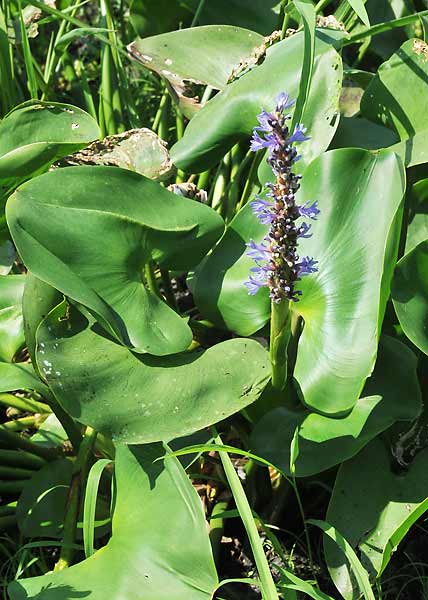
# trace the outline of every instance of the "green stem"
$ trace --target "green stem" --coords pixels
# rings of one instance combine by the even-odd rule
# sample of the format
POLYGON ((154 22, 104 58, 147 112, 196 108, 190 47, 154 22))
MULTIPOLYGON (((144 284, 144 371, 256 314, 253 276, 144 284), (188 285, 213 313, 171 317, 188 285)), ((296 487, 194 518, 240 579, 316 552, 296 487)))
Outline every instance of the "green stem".
POLYGON ((33 442, 27 438, 17 433, 3 429, 0 429, 0 444, 5 445, 8 449, 13 448, 20 448, 44 459, 49 461, 58 458, 59 454, 58 449, 54 448, 49 448, 33 442))
POLYGON ((52 412, 50 408, 47 404, 28 398, 19 397, 12 394, 6 393, 0 393, 0 403, 1 405, 14 408, 23 412, 42 413, 50 413, 52 412))
POLYGON ((23 467, 29 469, 39 469, 45 465, 46 461, 40 457, 30 453, 20 450, 14 450, 0 449, 0 464, 6 465, 14 467, 23 467))
POLYGON ((145 265, 144 269, 144 273, 147 285, 150 291, 163 300, 162 294, 160 292, 156 276, 154 265, 152 260, 149 260, 145 265))
POLYGON ((305 514, 303 506, 296 482, 296 478, 293 473, 291 482, 295 493, 298 505, 304 528, 306 542, 309 559, 311 571, 316 581, 312 551, 311 542, 305 514))
POLYGON ((344 40, 344 45, 349 45, 357 42, 369 36, 377 35, 392 29, 404 27, 423 17, 428 16, 428 10, 420 12, 397 19, 386 22, 380 23, 350 36, 348 39, 344 40))
POLYGON ((169 273, 169 271, 164 269, 160 269, 162 284, 164 294, 167 302, 170 307, 177 311, 177 306, 176 301, 173 290, 169 273))
POLYGON ((43 415, 36 415, 25 417, 20 418, 2 423, 0 426, 0 429, 11 431, 23 431, 30 428, 37 428, 45 421, 49 414, 45 414, 43 415))
POLYGON ((20 494, 22 491, 27 481, 28 480, 22 480, 10 481, 0 480, 0 494, 11 495, 20 494))
POLYGON ((288 0, 283 1, 283 11, 284 15, 282 24, 281 33, 280 39, 282 40, 285 38, 288 25, 290 17, 288 12, 287 9, 289 3, 288 0))
POLYGON ((191 24, 190 27, 192 27, 196 26, 197 23, 201 12, 204 6, 206 0, 200 0, 199 3, 198 7, 195 13, 191 24))
POLYGON ((288 304, 285 300, 278 303, 272 302, 271 309, 270 344, 270 358, 272 369, 272 386, 276 389, 281 391, 285 388, 287 381, 287 349, 291 334, 291 316, 288 304))
POLYGON ((94 445, 96 440, 97 432, 90 427, 87 427, 76 460, 74 464, 71 482, 68 496, 64 524, 63 545, 58 562, 55 564, 54 571, 60 571, 70 566, 73 560, 74 554, 74 544, 81 496, 86 479, 94 445))
POLYGON ((220 557, 221 547, 221 541, 224 531, 224 520, 221 516, 219 519, 216 515, 219 515, 227 510, 228 506, 228 501, 220 500, 215 505, 212 511, 210 522, 210 531, 209 536, 215 562, 218 563, 220 557))
MULTIPOLYGON (((240 480, 238 476, 227 452, 223 451, 219 451, 221 461, 240 516, 246 530, 253 553, 260 580, 260 586, 263 600, 279 600, 278 594, 269 566, 252 512, 240 480)), ((217 435, 215 442, 218 444, 222 444, 221 438, 217 435)))
POLYGON ((317 14, 326 8, 333 0, 319 0, 315 7, 315 11, 317 14))
POLYGON ((155 116, 152 126, 152 131, 157 132, 158 129, 160 124, 165 105, 166 105, 168 98, 168 90, 164 89, 159 105, 158 109, 155 116))
POLYGON ((236 212, 237 212, 246 204, 252 193, 255 186, 258 185, 258 169, 262 160, 264 156, 264 152, 257 152, 253 158, 253 159, 245 186, 239 203, 236 212))
POLYGON ((0 478, 7 479, 7 480, 26 479, 30 478, 34 475, 34 471, 32 470, 14 467, 4 466, 0 465, 0 478))

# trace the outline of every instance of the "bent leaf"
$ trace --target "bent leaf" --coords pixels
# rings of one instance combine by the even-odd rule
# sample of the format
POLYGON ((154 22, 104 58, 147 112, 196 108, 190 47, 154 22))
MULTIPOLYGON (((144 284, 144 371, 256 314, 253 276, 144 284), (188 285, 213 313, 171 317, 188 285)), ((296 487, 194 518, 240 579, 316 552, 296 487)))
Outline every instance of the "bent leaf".
MULTIPOLYGON (((413 524, 428 508, 427 494, 428 479, 426 467, 428 451, 424 450, 415 457, 407 473, 396 474, 392 472, 390 451, 381 439, 376 439, 350 461, 346 462, 339 471, 327 514, 327 520, 341 531, 353 548, 359 551, 363 565, 368 572, 376 576, 380 575, 388 563, 391 555, 413 524)), ((330 574, 336 586, 346 600, 356 600, 359 596, 349 572, 347 561, 332 543, 325 540, 325 552, 330 574)))
POLYGON ((190 83, 204 84, 220 90, 225 88, 234 69, 243 61, 250 58, 252 54, 263 42, 263 37, 253 31, 227 25, 210 25, 173 31, 155 36, 137 40, 128 46, 128 50, 132 57, 141 62, 144 66, 160 75, 168 81, 186 116, 190 117, 200 106, 197 98, 192 98, 186 90, 190 83))
POLYGON ((56 160, 86 146, 100 135, 98 125, 92 117, 81 109, 72 105, 48 102, 31 101, 15 108, 0 122, 0 179, 3 183, 30 177, 34 173, 46 168, 56 160))
POLYGON ((428 355, 428 239, 418 245, 401 259, 397 264, 392 286, 392 297, 395 310, 401 326, 405 334, 419 349, 428 355))
POLYGON ((299 452, 294 464, 296 477, 304 477, 316 474, 328 469, 354 456, 370 441, 397 421, 416 419, 421 409, 421 394, 416 373, 417 361, 415 355, 401 342, 385 336, 381 340, 378 359, 373 375, 368 380, 362 395, 348 416, 341 418, 332 418, 305 410, 293 411, 284 407, 277 408, 271 411, 256 424, 251 437, 252 452, 270 461, 290 476, 290 450, 295 430, 298 429, 298 440, 299 452))
POLYGON ((200 499, 177 459, 172 456, 162 463, 155 460, 166 455, 160 444, 146 446, 132 446, 118 445, 116 453, 115 475, 117 487, 117 496, 112 525, 113 536, 106 546, 81 563, 58 573, 12 582, 8 589, 11 600, 22 600, 35 597, 39 600, 68 600, 72 597, 89 597, 93 600, 103 600, 107 598, 159 600, 211 600, 217 585, 217 577, 200 499), (165 511, 174 516, 173 521, 165 518, 165 511))
MULTIPOLYGON (((268 49, 263 63, 230 84, 207 104, 190 122, 183 137, 171 148, 171 157, 174 164, 185 171, 194 172, 203 171, 217 163, 232 146, 241 139, 249 137, 257 122, 257 116, 262 109, 271 110, 279 93, 286 91, 293 98, 297 98, 301 79, 304 50, 304 35, 301 31, 268 49)), ((342 80, 342 61, 333 44, 338 41, 328 36, 334 33, 316 30, 314 63, 311 88, 303 118, 304 123, 312 137, 312 142, 302 149, 303 158, 307 163, 327 148, 334 134, 338 121, 337 117, 342 80)))
POLYGON ((158 184, 130 171, 112 167, 88 167, 59 169, 36 178, 20 187, 8 200, 6 212, 10 231, 21 256, 29 270, 40 279, 89 309, 110 333, 137 351, 160 355, 175 353, 186 349, 193 337, 187 323, 144 285, 142 275, 145 264, 153 259, 166 268, 187 270, 196 266, 223 231, 223 221, 212 209, 194 201, 174 195, 158 184))
POLYGON ((50 387, 65 410, 78 421, 91 426, 117 440, 133 443, 144 443, 163 440, 168 441, 194 432, 230 416, 256 400, 270 376, 268 354, 257 341, 234 339, 216 345, 205 351, 190 352, 162 357, 135 354, 105 336, 95 322, 89 321, 75 309, 71 309, 68 317, 66 303, 61 303, 40 325, 37 335, 38 345, 37 362, 50 387))

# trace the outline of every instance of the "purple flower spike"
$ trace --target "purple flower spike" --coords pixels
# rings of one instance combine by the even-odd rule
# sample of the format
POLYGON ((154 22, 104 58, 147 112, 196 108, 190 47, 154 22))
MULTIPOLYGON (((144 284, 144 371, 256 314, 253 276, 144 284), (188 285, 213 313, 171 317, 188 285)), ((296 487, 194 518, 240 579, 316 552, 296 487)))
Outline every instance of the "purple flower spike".
POLYGON ((301 217, 316 220, 320 212, 316 202, 307 202, 301 206, 296 204, 295 197, 300 185, 301 176, 292 172, 293 166, 300 158, 293 144, 301 143, 310 139, 306 134, 306 128, 301 124, 296 125, 291 136, 287 123, 289 116, 283 113, 294 104, 286 93, 281 93, 278 98, 274 112, 263 111, 258 117, 259 126, 254 128, 251 146, 252 151, 268 150, 267 162, 275 175, 276 182, 266 184, 268 200, 257 196, 250 205, 254 213, 261 223, 269 226, 267 234, 260 245, 252 240, 247 244, 249 249, 247 255, 256 262, 256 266, 251 268, 249 279, 245 284, 250 295, 256 294, 261 287, 269 287, 269 297, 276 303, 286 300, 297 302, 303 293, 295 287, 300 278, 317 272, 317 261, 308 256, 299 260, 298 251, 299 238, 311 238, 311 225, 305 222, 295 224, 301 217))
POLYGON ((317 202, 312 203, 312 205, 308 206, 310 204, 310 200, 303 205, 298 207, 299 212, 300 216, 312 219, 313 220, 317 220, 318 214, 319 216, 320 211, 317 206, 317 202))

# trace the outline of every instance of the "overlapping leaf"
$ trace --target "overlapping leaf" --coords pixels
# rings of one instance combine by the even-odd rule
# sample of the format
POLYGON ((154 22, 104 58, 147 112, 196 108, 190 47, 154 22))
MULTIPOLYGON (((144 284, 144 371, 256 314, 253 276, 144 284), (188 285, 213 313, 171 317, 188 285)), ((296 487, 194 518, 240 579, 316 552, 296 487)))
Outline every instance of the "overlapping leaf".
MULTIPOLYGON (((300 241, 300 256, 310 255, 319 261, 319 272, 301 281, 302 300, 290 308, 304 318, 305 324, 299 344, 295 376, 302 391, 305 404, 317 411, 329 414, 342 413, 353 407, 375 362, 380 323, 389 291, 390 280, 395 263, 398 239, 396 222, 404 190, 403 166, 394 154, 385 151, 375 154, 362 150, 347 150, 330 151, 314 161, 304 172, 298 199, 300 203, 317 200, 321 213, 313 228, 313 237, 300 241)), ((202 265, 197 275, 195 290, 196 301, 202 312, 215 322, 243 335, 255 332, 269 320, 270 304, 266 289, 253 296, 248 296, 244 283, 248 276, 251 261, 245 255, 245 244, 252 238, 259 242, 266 230, 257 221, 249 207, 244 207, 231 224, 221 241, 202 265)))
MULTIPOLYGON (((362 562, 369 573, 379 576, 387 564, 391 555, 410 528, 428 508, 427 491, 428 480, 426 466, 428 453, 426 449, 417 455, 406 474, 395 474, 391 469, 391 457, 388 449, 381 439, 376 439, 351 460, 345 463, 340 469, 327 513, 327 520, 339 529, 352 546, 359 550, 362 562)), ((349 566, 344 556, 331 541, 325 540, 326 559, 332 578, 345 600, 355 600, 361 596, 349 572, 349 566)))
POLYGON ((398 262, 393 281, 392 292, 393 303, 399 320, 405 334, 419 349, 428 354, 428 239, 415 247, 398 262))
POLYGON ((9 590, 11 600, 22 600, 36 597, 40 600, 66 600, 77 597, 89 597, 93 600, 104 600, 108 598, 158 600, 210 600, 217 585, 217 577, 201 504, 198 496, 176 458, 169 458, 164 462, 153 462, 165 454, 160 444, 145 446, 127 446, 121 445, 117 447, 115 472, 117 487, 117 496, 113 519, 113 535, 107 546, 98 551, 88 559, 77 565, 58 573, 10 583, 9 590), (165 519, 165 514, 174 515, 173 519, 165 519))
POLYGON ((200 107, 197 97, 191 98, 186 89, 190 83, 195 83, 209 85, 215 89, 224 90, 234 69, 238 67, 241 61, 249 60, 256 50, 263 42, 263 37, 253 31, 227 25, 209 25, 207 26, 184 29, 138 40, 127 46, 130 54, 148 68, 159 74, 170 83, 174 95, 184 113, 190 118, 200 107))
POLYGON ((62 302, 40 325, 37 336, 38 342, 37 360, 39 368, 62 406, 75 419, 117 439, 131 443, 143 443, 171 439, 186 435, 226 418, 255 401, 263 389, 270 375, 268 356, 260 344, 254 340, 234 339, 216 345, 205 351, 190 352, 161 357, 134 354, 121 345, 107 338, 96 323, 89 321, 75 309, 68 311, 62 302))
MULTIPOLYGON (((297 97, 301 79, 304 50, 304 34, 300 32, 268 49, 263 63, 230 84, 214 98, 193 118, 181 140, 175 144, 171 150, 171 158, 178 167, 192 172, 201 171, 212 166, 238 141, 249 136, 257 122, 256 117, 262 109, 271 110, 274 106, 278 94, 285 91, 293 98, 297 97)), ((335 39, 328 36, 325 30, 316 32, 315 55, 311 89, 302 120, 308 128, 313 139, 312 143, 302 150, 304 159, 308 162, 327 148, 334 134, 337 123, 338 106, 342 79, 342 61, 334 47, 335 39)))
POLYGON ((129 171, 113 167, 70 167, 43 175, 21 186, 7 202, 7 217, 12 236, 28 269, 40 279, 89 309, 105 327, 125 344, 139 351, 160 355, 169 354, 186 349, 192 338, 191 332, 185 321, 144 286, 142 274, 145 264, 153 259, 169 269, 190 269, 198 263, 223 231, 223 221, 212 209, 196 202, 170 193, 158 184, 129 171))
POLYGON ((17 107, 0 122, 0 181, 7 182, 28 178, 33 174, 47 167, 57 159, 84 147, 100 135, 98 126, 95 120, 80 108, 67 104, 44 102, 29 102, 17 107))
POLYGON ((396 53, 380 67, 376 75, 367 88, 361 102, 361 109, 362 115, 372 121, 389 127, 399 135, 402 142, 391 148, 401 156, 406 164, 410 166, 422 163, 427 161, 426 142, 428 134, 428 128, 425 116, 428 110, 428 65, 425 46, 422 40, 415 39, 406 41, 396 53))
POLYGON ((16 353, 24 343, 24 333, 22 313, 22 297, 24 289, 25 279, 25 275, 10 275, 0 277, 0 360, 8 362, 12 360, 16 353))
POLYGON ((416 371, 417 361, 413 353, 403 344, 392 338, 384 337, 381 342, 378 360, 372 377, 368 380, 362 395, 351 412, 346 417, 338 419, 321 415, 305 410, 293 411, 284 407, 276 408, 263 417, 252 433, 251 446, 254 453, 267 459, 289 475, 290 450, 295 430, 298 428, 299 453, 295 463, 295 474, 299 477, 314 475, 346 460, 358 453, 366 444, 397 421, 415 419, 421 408, 421 396, 416 371))

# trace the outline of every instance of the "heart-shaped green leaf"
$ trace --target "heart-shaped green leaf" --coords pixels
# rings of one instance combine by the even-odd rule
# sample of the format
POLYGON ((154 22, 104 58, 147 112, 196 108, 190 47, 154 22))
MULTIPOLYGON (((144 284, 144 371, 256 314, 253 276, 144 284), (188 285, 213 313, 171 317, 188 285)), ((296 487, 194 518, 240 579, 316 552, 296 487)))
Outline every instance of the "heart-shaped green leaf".
POLYGON ((392 286, 392 296, 395 310, 402 328, 407 337, 421 350, 428 355, 428 239, 418 245, 401 259, 397 264, 392 286))
MULTIPOLYGON (((364 567, 372 574, 379 575, 387 565, 392 553, 414 523, 428 508, 427 494, 428 480, 426 465, 428 457, 428 449, 423 450, 415 458, 406 474, 397 474, 392 472, 390 451, 382 440, 376 439, 351 460, 347 462, 340 468, 327 514, 327 520, 339 530, 353 547, 358 550, 364 567)), ((333 542, 325 540, 325 552, 329 570, 333 580, 345 600, 356 600, 359 596, 359 592, 354 586, 346 559, 333 542)))
POLYGON ((195 201, 174 195, 158 184, 129 171, 113 167, 70 167, 42 175, 23 185, 9 199, 7 205, 7 220, 15 243, 28 269, 40 279, 89 309, 106 328, 125 344, 139 351, 159 355, 174 353, 186 349, 193 338, 187 323, 144 285, 142 273, 145 266, 152 258, 166 268, 187 270, 196 266, 223 231, 223 221, 212 209, 195 201))
POLYGON ((146 600, 211 600, 217 585, 217 577, 200 499, 176 457, 167 458, 163 463, 155 460, 165 455, 161 444, 146 446, 117 446, 115 473, 117 494, 112 526, 113 534, 109 544, 81 563, 58 573, 11 583, 8 590, 11 600, 22 600, 32 598, 39 600, 67 600, 78 597, 89 597, 93 600, 117 599, 132 600, 139 598, 146 600), (165 519, 166 514, 173 515, 175 519, 165 519))
POLYGON ((26 277, 23 275, 9 275, 0 277, 0 360, 8 362, 12 360, 16 353, 24 343, 24 331, 22 313, 22 299, 26 277))
POLYGON ((361 102, 361 111, 363 116, 375 122, 385 125, 398 133, 402 141, 412 138, 417 134, 427 133, 427 124, 425 116, 428 111, 428 64, 423 49, 423 40, 407 40, 395 54, 379 68, 376 75, 367 88, 361 102))
POLYGON ((97 324, 89 321, 75 309, 68 310, 63 302, 40 325, 37 335, 38 345, 37 362, 55 395, 67 412, 77 420, 122 441, 140 443, 171 439, 189 434, 224 419, 250 404, 258 398, 270 375, 268 355, 259 343, 253 340, 232 339, 205 350, 160 357, 134 354, 121 345, 105 337, 97 324))
MULTIPOLYGON (((171 157, 175 165, 182 169, 192 172, 203 171, 218 162, 229 149, 238 141, 249 136, 257 123, 256 115, 263 109, 272 110, 279 93, 286 91, 292 98, 296 98, 299 91, 304 53, 304 36, 302 31, 290 37, 268 49, 263 63, 230 84, 204 107, 192 120, 186 129, 185 136, 171 148, 171 157)), ((342 62, 333 45, 334 39, 330 38, 331 32, 317 30, 316 35, 314 63, 311 88, 302 120, 312 136, 312 143, 302 150, 304 160, 308 162, 327 148, 333 136, 338 122, 337 118, 339 99, 342 81, 342 62)))
POLYGON ((417 362, 414 354, 402 343, 392 338, 384 337, 381 341, 378 359, 373 375, 368 379, 362 395, 347 417, 336 419, 305 410, 293 411, 284 407, 276 408, 263 417, 253 430, 251 441, 252 451, 276 465, 284 472, 290 475, 290 451, 294 433, 298 428, 298 439, 299 453, 295 463, 295 475, 299 477, 314 475, 346 460, 358 453, 368 442, 397 421, 415 419, 421 410, 421 396, 416 371, 417 362))
POLYGON ((33 174, 47 167, 56 160, 79 149, 84 147, 100 135, 98 126, 95 120, 80 108, 67 104, 44 102, 29 102, 17 107, 6 116, 0 123, 0 182, 10 182, 17 179, 29 178, 33 174))
MULTIPOLYGON (((300 287, 303 291, 302 299, 290 307, 305 319, 305 325, 299 344, 295 375, 306 404, 318 412, 341 413, 353 407, 375 362, 379 332, 396 257, 399 231, 396 226, 404 190, 404 177, 402 165, 395 155, 386 151, 375 153, 362 150, 348 149, 328 152, 312 162, 303 173, 302 185, 297 198, 300 203, 317 200, 321 213, 313 228, 313 237, 300 241, 300 256, 310 255, 319 261, 317 273, 302 280, 300 287)), ((248 296, 244 283, 248 278, 251 262, 245 254, 245 245, 251 238, 259 241, 266 232, 247 205, 234 219, 222 239, 198 270, 195 288, 195 298, 202 312, 217 324, 243 335, 249 335, 262 327, 270 318, 270 302, 266 290, 262 290, 255 296, 248 296)))

